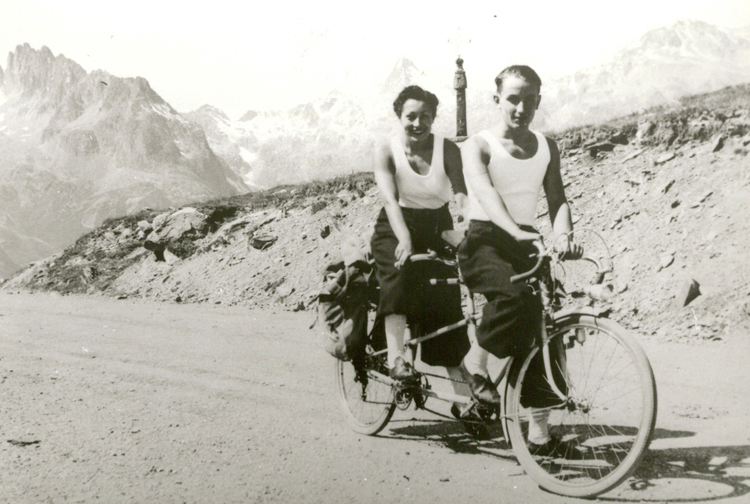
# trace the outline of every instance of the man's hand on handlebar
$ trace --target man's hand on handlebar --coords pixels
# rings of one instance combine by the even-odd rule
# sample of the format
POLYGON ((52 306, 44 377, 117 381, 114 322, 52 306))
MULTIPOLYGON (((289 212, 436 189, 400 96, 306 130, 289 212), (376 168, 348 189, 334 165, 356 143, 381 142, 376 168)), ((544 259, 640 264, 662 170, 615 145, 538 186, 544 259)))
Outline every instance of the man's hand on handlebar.
POLYGON ((584 250, 582 246, 574 241, 569 234, 562 234, 554 242, 556 251, 557 251, 561 260, 576 260, 582 258, 584 250))
POLYGON ((541 242, 542 238, 540 234, 526 231, 520 229, 512 236, 517 242, 522 243, 538 241, 541 242))

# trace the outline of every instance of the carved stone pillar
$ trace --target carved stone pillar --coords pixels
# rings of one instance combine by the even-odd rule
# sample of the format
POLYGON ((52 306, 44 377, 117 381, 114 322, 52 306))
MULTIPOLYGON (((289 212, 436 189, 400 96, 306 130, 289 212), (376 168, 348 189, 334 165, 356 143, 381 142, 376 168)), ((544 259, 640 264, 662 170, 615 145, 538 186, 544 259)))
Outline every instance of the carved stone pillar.
POLYGON ((456 61, 457 69, 454 78, 454 89, 456 89, 457 97, 457 137, 467 137, 466 101, 466 96, 467 80, 465 71, 462 66, 463 64, 463 60, 460 56, 456 61))

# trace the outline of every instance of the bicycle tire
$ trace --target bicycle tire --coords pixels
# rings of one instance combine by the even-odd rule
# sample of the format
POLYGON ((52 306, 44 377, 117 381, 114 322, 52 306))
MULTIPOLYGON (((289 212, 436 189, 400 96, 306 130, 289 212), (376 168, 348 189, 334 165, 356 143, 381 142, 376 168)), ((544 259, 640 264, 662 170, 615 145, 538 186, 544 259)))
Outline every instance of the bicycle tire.
POLYGON ((374 358, 366 358, 363 371, 368 376, 365 385, 357 376, 358 374, 353 363, 337 360, 335 364, 336 379, 342 407, 347 422, 354 431, 366 435, 374 435, 380 432, 390 420, 396 408, 392 386, 378 380, 372 375, 371 370, 376 369, 381 372, 385 369, 385 355, 374 358))
POLYGON ((613 489, 631 475, 641 462, 648 448, 656 421, 657 397, 654 375, 648 359, 639 344, 622 326, 610 320, 593 315, 580 313, 567 316, 550 336, 550 345, 566 348, 554 366, 563 370, 555 380, 563 381, 570 401, 563 406, 550 406, 549 433, 565 443, 547 445, 548 453, 541 456, 530 451, 527 441, 529 409, 522 406, 524 381, 529 381, 527 372, 535 356, 542 356, 536 347, 526 359, 517 359, 511 369, 506 388, 506 414, 503 418, 504 427, 520 464, 538 485, 550 492, 571 497, 594 497, 613 489), (579 335, 586 335, 582 342, 579 335))

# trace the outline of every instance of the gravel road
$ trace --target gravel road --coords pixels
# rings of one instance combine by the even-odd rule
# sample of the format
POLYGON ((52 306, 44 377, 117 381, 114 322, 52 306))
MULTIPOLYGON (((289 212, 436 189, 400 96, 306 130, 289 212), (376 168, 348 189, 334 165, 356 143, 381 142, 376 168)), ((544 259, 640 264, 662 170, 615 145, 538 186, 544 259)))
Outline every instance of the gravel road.
MULTIPOLYGON (((517 464, 501 438, 477 443, 457 423, 412 410, 398 412, 380 437, 364 437, 349 431, 340 413, 334 386, 332 358, 318 348, 308 327, 311 313, 254 311, 236 306, 172 304, 87 297, 0 293, 0 503, 126 502, 191 503, 391 503, 487 503, 494 502, 551 503, 579 502, 542 492, 517 464)), ((655 440, 632 485, 627 482, 600 499, 617 501, 750 503, 750 401, 748 397, 750 342, 738 336, 730 341, 689 344, 643 342, 657 376, 660 404, 655 440)))

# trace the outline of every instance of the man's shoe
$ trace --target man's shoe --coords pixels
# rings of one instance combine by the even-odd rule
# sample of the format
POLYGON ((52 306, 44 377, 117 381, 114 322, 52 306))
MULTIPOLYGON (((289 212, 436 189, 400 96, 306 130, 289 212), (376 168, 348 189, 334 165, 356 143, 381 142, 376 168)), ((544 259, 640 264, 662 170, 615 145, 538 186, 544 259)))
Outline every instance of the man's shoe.
POLYGON ((400 356, 395 359, 394 366, 389 369, 389 374, 392 379, 401 381, 413 379, 417 377, 416 371, 412 365, 400 356))
POLYGON ((501 397, 489 378, 483 376, 470 373, 462 360, 459 366, 459 369, 464 379, 468 384, 473 398, 483 404, 499 408, 501 405, 501 397))
POLYGON ((538 444, 528 441, 527 446, 531 455, 541 457, 547 457, 571 460, 580 460, 584 458, 583 452, 579 449, 579 445, 573 440, 564 441, 554 437, 544 444, 538 444))
POLYGON ((460 409, 455 403, 451 407, 451 413, 456 419, 460 421, 469 435, 478 440, 489 440, 491 437, 486 424, 477 416, 469 414, 462 416, 460 409))

